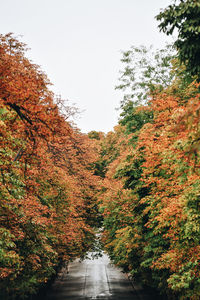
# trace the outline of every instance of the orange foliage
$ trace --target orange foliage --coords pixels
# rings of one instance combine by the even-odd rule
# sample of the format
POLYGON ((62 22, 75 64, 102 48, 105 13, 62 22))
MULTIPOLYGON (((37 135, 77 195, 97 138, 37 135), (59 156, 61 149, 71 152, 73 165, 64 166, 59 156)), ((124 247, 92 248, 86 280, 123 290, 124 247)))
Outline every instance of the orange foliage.
POLYGON ((94 235, 92 227, 95 221, 95 195, 97 188, 98 180, 94 178, 91 166, 96 158, 93 142, 86 135, 82 134, 69 123, 67 119, 70 114, 70 108, 66 107, 66 113, 64 114, 64 106, 59 110, 61 99, 56 99, 49 89, 49 82, 45 74, 35 65, 30 62, 24 55, 24 45, 20 43, 10 35, 0 37, 0 111, 1 115, 0 130, 1 149, 0 153, 1 175, 0 185, 1 205, 0 225, 2 229, 2 238, 4 242, 3 259, 1 271, 1 276, 4 280, 1 287, 2 291, 11 282, 9 292, 14 294, 27 293, 37 288, 41 282, 46 282, 52 275, 56 266, 60 261, 83 255, 91 245, 94 235), (26 288, 22 293, 22 286, 25 281, 26 288))

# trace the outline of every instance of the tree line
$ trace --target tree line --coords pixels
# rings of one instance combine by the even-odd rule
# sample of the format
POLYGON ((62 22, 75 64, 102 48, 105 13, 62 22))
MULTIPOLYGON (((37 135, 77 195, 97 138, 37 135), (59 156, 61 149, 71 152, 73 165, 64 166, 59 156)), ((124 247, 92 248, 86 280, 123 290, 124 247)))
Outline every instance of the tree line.
POLYGON ((124 92, 124 97, 121 102, 121 114, 119 123, 114 130, 106 135, 94 131, 89 134, 90 139, 96 139, 100 147, 99 154, 100 156, 96 162, 96 174, 102 178, 102 187, 98 198, 101 211, 103 215, 103 243, 113 262, 122 268, 131 275, 133 279, 141 282, 145 285, 159 290, 163 297, 167 295, 168 299, 200 299, 200 293, 200 155, 200 60, 200 2, 187 0, 177 2, 162 11, 157 17, 160 22, 159 28, 170 35, 176 27, 178 36, 175 45, 156 51, 151 48, 133 46, 128 51, 124 51, 122 57, 123 68, 117 88, 124 92))
POLYGON ((95 192, 98 188, 98 179, 94 179, 92 165, 96 157, 95 147, 90 139, 73 126, 69 121, 70 116, 74 113, 74 109, 66 104, 60 97, 56 97, 51 91, 49 80, 39 67, 28 60, 25 55, 27 47, 10 34, 0 36, 0 140, 1 144, 0 157, 0 249, 0 297, 4 299, 22 298, 34 293, 52 277, 61 263, 77 257, 81 257, 91 246, 95 236, 94 230, 98 213, 95 198, 95 192))
POLYGON ((199 167, 200 131, 199 122, 200 106, 199 102, 200 80, 200 1, 188 0, 174 1, 156 17, 159 22, 159 29, 170 35, 176 29, 177 39, 174 45, 158 50, 151 48, 133 46, 122 54, 123 67, 117 88, 123 91, 124 96, 121 102, 121 113, 119 122, 113 131, 106 134, 94 131, 84 135, 71 123, 70 118, 75 112, 73 107, 67 105, 65 101, 52 93, 47 76, 39 67, 26 58, 26 46, 11 34, 0 35, 0 179, 0 296, 4 299, 21 299, 35 293, 53 277, 62 262, 72 260, 76 257, 82 257, 95 245, 95 228, 103 226, 102 241, 112 261, 121 267, 132 276, 133 280, 140 280, 143 284, 157 289, 171 299, 199 299, 200 295, 199 281, 200 273, 200 223, 199 204, 200 190, 199 167))

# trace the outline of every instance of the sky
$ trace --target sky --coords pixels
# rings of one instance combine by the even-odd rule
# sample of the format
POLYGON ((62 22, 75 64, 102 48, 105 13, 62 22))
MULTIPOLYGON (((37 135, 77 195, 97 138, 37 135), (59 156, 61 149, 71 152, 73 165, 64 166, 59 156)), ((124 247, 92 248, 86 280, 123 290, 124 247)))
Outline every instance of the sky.
POLYGON ((118 106, 123 95, 119 90, 115 90, 122 67, 120 60, 122 56, 121 51, 129 50, 131 45, 137 46, 142 45, 148 46, 152 45, 156 48, 162 48, 170 40, 165 34, 159 33, 158 26, 155 16, 172 2, 171 0, 47 0, 0 0, 1 17, 0 22, 0 33, 5 34, 12 31, 16 37, 21 35, 20 40, 26 43, 30 49, 26 55, 35 63, 39 64, 54 86, 50 87, 54 92, 78 107, 81 113, 76 117, 75 121, 80 130, 85 133, 92 130, 108 132, 117 124, 119 116, 118 106))

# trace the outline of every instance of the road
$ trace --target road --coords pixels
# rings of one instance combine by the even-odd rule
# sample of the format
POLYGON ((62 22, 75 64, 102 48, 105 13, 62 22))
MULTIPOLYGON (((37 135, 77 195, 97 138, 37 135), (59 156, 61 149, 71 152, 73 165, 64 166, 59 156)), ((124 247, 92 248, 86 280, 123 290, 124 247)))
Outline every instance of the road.
POLYGON ((69 265, 68 273, 66 269, 55 282, 51 290, 47 296, 46 296, 45 300, 74 300, 89 299, 126 300, 145 300, 149 299, 146 295, 142 294, 134 288, 129 280, 125 274, 121 272, 121 270, 113 266, 110 262, 109 258, 104 253, 103 257, 96 259, 87 259, 81 262, 77 260, 69 265))

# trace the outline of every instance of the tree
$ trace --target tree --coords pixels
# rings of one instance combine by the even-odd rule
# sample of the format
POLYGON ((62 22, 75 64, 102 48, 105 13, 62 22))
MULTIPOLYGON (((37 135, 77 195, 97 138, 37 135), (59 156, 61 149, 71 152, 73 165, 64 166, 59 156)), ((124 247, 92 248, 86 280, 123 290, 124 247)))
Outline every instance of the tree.
POLYGON ((136 47, 132 46, 130 50, 122 52, 122 57, 121 61, 124 65, 124 69, 120 72, 119 85, 115 88, 124 91, 123 99, 121 102, 121 107, 128 102, 131 101, 136 105, 147 103, 147 101, 150 97, 152 95, 163 90, 171 84, 174 78, 175 74, 171 72, 172 64, 172 60, 175 56, 175 53, 172 47, 169 45, 164 48, 165 49, 154 50, 152 46, 148 48, 144 46, 136 47))
MULTIPOLYGON (((140 110, 138 105, 138 107, 136 107, 132 101, 127 101, 123 106, 123 107, 122 111, 120 115, 120 119, 119 123, 124 126, 126 127, 126 133, 129 134, 138 132, 143 126, 146 123, 151 122, 153 118, 153 114, 151 110, 150 112, 149 109, 144 109, 146 108, 142 106, 140 110)), ((136 141, 137 138, 137 134, 133 136, 136 141)))
MULTIPOLYGON (((141 126, 142 122, 138 122, 138 130, 128 134, 121 127, 121 135, 116 135, 116 131, 112 133, 115 138, 115 147, 119 155, 113 156, 107 167, 104 182, 104 188, 100 194, 101 206, 104 218, 104 226, 103 239, 105 247, 114 263, 119 265, 146 284, 160 289, 162 293, 172 294, 177 299, 198 299, 200 294, 199 283, 199 276, 200 272, 199 263, 200 248, 199 243, 200 236, 199 231, 199 192, 200 188, 199 177, 199 159, 200 155, 199 146, 199 95, 194 96, 186 102, 181 102, 179 98, 167 93, 161 93, 152 99, 151 105, 143 107, 144 111, 152 111, 153 119, 141 126), (137 135, 137 139, 132 138, 137 135)), ((143 121, 143 115, 139 115, 142 108, 138 107, 139 113, 137 117, 141 116, 143 121)), ((137 109, 132 115, 133 123, 137 109)))
POLYGON ((41 71, 39 67, 30 62, 25 56, 26 47, 10 34, 4 36, 0 34, 0 172, 0 289, 0 298, 7 299, 22 298, 37 292, 38 288, 50 279, 55 273, 58 267, 63 261, 82 256, 89 250, 95 237, 93 227, 97 226, 96 217, 96 192, 98 188, 98 180, 93 174, 92 166, 96 157, 93 142, 85 135, 80 133, 77 129, 73 128, 68 119, 72 112, 70 107, 63 107, 63 102, 50 91, 47 76, 41 71))
POLYGON ((170 5, 159 14, 155 18, 160 22, 159 26, 160 30, 164 32, 168 35, 172 35, 173 32, 177 30, 178 34, 178 38, 175 42, 175 47, 177 48, 180 61, 186 65, 187 70, 192 76, 196 76, 199 82, 200 80, 200 2, 195 0, 180 0, 178 1, 174 1, 174 4, 170 5))

